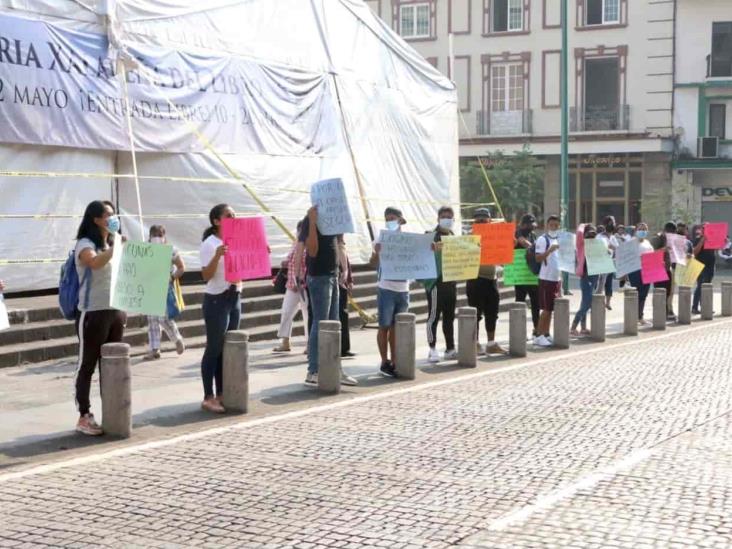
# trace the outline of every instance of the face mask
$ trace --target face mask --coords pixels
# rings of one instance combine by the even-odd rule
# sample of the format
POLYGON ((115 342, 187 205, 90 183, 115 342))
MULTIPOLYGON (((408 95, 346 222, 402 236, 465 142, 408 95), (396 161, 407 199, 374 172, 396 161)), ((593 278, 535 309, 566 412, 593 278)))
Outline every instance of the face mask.
POLYGON ((548 231, 547 233, 550 238, 557 238, 559 233, 559 231, 548 231))
POLYGON ((638 238, 643 239, 647 237, 647 231, 643 230, 639 230, 635 232, 638 238))
POLYGON ((162 237, 151 237, 150 241, 151 243, 164 244, 164 238, 162 237))
POLYGON ((440 228, 447 230, 449 230, 453 227, 454 221, 453 219, 449 218, 443 218, 439 219, 439 224, 440 228))
POLYGON ((112 233, 117 233, 120 229, 120 222, 119 218, 115 215, 108 217, 107 220, 107 229, 112 233))
POLYGON ((395 220, 391 220, 393 221, 387 221, 386 224, 386 229, 390 231, 394 231, 398 230, 400 226, 399 221, 395 220))

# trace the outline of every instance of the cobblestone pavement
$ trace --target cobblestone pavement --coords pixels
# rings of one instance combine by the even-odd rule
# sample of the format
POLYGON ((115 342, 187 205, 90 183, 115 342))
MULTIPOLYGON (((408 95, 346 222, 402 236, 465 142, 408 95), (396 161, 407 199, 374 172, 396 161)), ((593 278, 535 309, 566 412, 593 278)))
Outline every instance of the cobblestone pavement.
POLYGON ((675 329, 658 337, 635 340, 621 339, 603 346, 549 354, 502 368, 346 400, 194 434, 85 457, 65 465, 0 474, 0 546, 221 547, 579 547, 729 547, 732 543, 732 359, 729 321, 717 321, 687 330, 675 329))

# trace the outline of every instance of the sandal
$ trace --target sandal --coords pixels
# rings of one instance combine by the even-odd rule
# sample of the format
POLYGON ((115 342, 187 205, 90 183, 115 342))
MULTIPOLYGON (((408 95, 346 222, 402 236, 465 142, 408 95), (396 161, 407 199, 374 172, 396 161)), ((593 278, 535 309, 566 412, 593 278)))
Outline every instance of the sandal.
POLYGON ((281 345, 279 345, 273 349, 273 353, 274 352, 278 353, 291 352, 291 347, 285 347, 281 345))

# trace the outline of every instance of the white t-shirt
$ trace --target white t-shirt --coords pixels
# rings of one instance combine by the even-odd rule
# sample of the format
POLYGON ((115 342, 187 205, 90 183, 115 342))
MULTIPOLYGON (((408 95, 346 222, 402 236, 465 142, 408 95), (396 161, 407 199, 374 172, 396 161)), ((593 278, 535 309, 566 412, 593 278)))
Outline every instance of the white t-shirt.
MULTIPOLYGON (((225 273, 224 256, 219 259, 215 274, 206 284, 205 289, 205 293, 213 295, 217 295, 226 291, 232 283, 225 281, 225 273)), ((216 250, 219 246, 223 245, 223 241, 215 235, 211 235, 202 242, 199 253, 201 266, 202 269, 209 264, 216 254, 216 250)))
MULTIPOLYGON (((379 267, 378 274, 378 278, 377 287, 383 289, 402 293, 410 291, 409 290, 410 281, 403 281, 385 280, 381 279, 381 272, 379 267)), ((380 244, 381 240, 381 232, 378 233, 373 245, 380 244)))
MULTIPOLYGON (((542 280, 556 282, 562 279, 559 264, 559 259, 557 251, 553 251, 541 264, 541 269, 538 277, 542 280)), ((535 252, 537 256, 545 253, 550 246, 558 243, 558 239, 552 238, 546 233, 537 238, 535 245, 535 252)))
POLYGON ((641 241, 638 238, 639 242, 639 250, 641 255, 654 252, 654 249, 652 245, 647 238, 641 241))
POLYGON ((619 242, 615 235, 608 235, 607 233, 603 233, 597 236, 603 240, 610 251, 613 257, 615 256, 615 251, 619 246, 619 242))

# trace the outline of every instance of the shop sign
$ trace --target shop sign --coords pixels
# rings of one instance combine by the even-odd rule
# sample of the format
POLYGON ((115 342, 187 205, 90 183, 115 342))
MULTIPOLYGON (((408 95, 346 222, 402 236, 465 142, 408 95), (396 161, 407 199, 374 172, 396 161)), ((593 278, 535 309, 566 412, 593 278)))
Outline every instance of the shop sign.
POLYGON ((702 188, 702 200, 706 202, 732 202, 732 184, 731 186, 707 187, 702 188))

